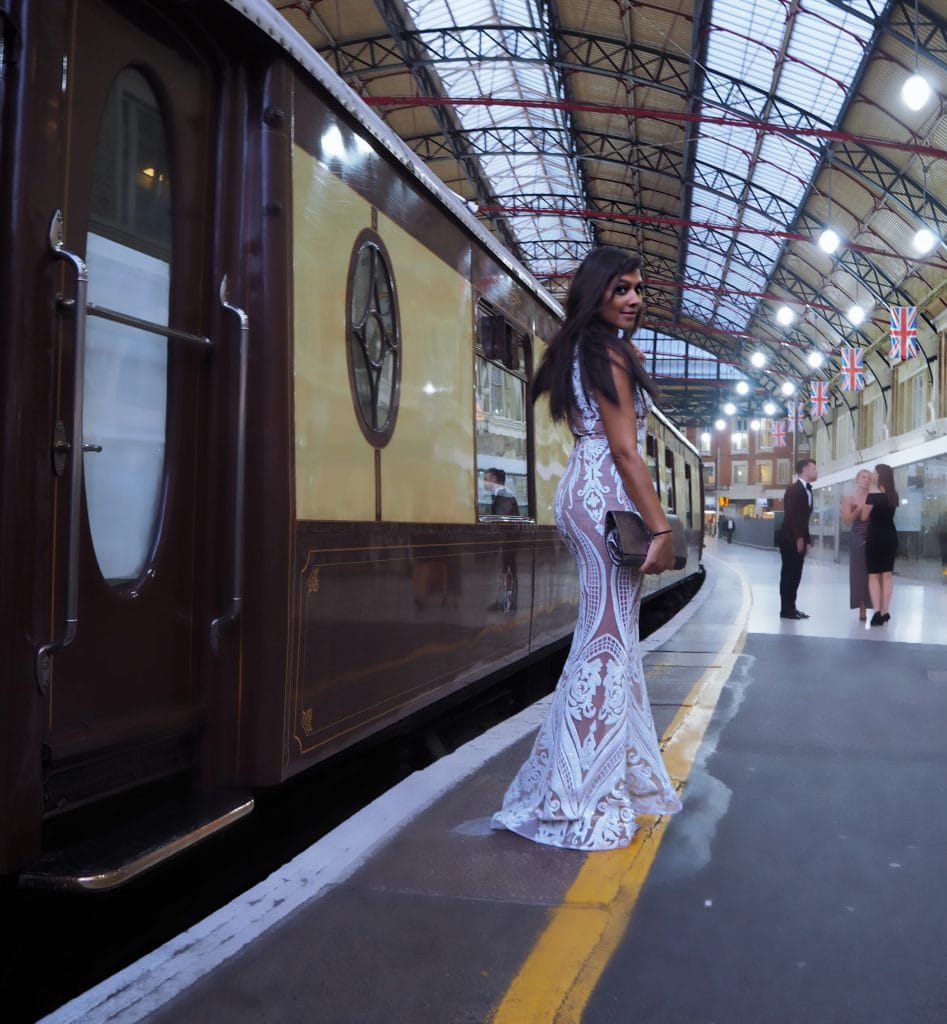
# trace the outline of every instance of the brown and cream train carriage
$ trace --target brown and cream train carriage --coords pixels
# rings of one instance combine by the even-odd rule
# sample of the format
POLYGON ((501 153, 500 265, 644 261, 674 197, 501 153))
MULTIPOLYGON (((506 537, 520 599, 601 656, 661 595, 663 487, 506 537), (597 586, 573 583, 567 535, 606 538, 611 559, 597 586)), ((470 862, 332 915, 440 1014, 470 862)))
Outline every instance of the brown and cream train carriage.
MULTIPOLYGON (((21 870, 26 884, 104 889, 249 810, 251 801, 232 790, 274 784, 447 695, 506 670, 567 637, 575 618, 576 574, 553 526, 552 498, 569 442, 525 402, 529 368, 560 309, 263 1, 10 0, 0 6, 4 46, 2 94, 3 455, 0 506, 0 640, 3 664, 0 763, 0 874, 21 870), (43 821, 171 777, 210 797, 179 808, 192 825, 166 819, 160 828, 180 836, 176 846, 152 835, 128 860, 90 866, 43 848, 43 821), (502 469, 515 504, 497 507, 483 485, 486 469, 502 469)), ((665 500, 692 528, 696 548, 686 573, 697 572, 702 501, 698 454, 668 422, 653 418, 648 456, 665 500)))

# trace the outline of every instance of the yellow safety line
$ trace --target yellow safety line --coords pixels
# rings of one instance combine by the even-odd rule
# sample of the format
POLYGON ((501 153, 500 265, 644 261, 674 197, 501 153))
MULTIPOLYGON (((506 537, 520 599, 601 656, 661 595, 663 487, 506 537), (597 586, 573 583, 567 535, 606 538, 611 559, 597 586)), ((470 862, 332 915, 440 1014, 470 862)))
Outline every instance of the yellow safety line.
MULTIPOLYGON (((640 816, 639 831, 626 849, 588 854, 574 882, 495 1011, 488 1017, 490 1024, 577 1024, 601 975, 627 929, 631 915, 670 818, 640 816)), ((688 777, 724 685, 745 642, 745 628, 752 597, 747 578, 737 570, 742 586, 741 610, 717 654, 716 663, 707 669, 696 683, 665 733, 664 759, 671 777, 679 791, 688 777)))

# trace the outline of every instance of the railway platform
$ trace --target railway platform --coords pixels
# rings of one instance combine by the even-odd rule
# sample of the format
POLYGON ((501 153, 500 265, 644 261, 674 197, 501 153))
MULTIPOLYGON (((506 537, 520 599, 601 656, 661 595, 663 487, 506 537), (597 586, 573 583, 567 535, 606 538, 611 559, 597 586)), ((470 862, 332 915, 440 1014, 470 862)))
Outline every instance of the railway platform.
POLYGON ((778 618, 778 553, 708 540, 706 585, 688 607, 644 644, 649 690, 667 764, 684 797, 684 811, 670 819, 647 819, 628 850, 588 855, 546 848, 488 826, 546 708, 546 700, 408 779, 249 892, 162 948, 45 1018, 51 1024, 147 1021, 153 1024, 284 1022, 454 1024, 636 1021, 648 1024, 808 1024, 941 1022, 947 1018, 947 983, 943 969, 943 867, 947 838, 947 586, 896 578, 891 622, 872 628, 848 608, 847 566, 809 560, 798 595, 805 621, 778 618))

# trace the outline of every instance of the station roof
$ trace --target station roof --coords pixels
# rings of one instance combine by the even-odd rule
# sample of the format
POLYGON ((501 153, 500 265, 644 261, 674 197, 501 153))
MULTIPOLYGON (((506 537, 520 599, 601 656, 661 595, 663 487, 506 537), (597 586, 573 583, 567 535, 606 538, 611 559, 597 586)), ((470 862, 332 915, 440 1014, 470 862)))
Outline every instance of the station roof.
POLYGON ((852 405, 857 395, 843 387, 843 356, 852 348, 863 354, 866 382, 891 387, 890 308, 918 308, 918 365, 928 374, 938 349, 937 322, 947 306, 947 120, 947 0, 358 0, 270 0, 276 8, 442 180, 555 296, 562 297, 576 265, 596 244, 617 244, 643 254, 648 312, 638 339, 661 386, 664 408, 679 421, 711 422, 731 400, 738 416, 784 416, 794 400, 808 401, 815 381, 827 385, 831 405, 852 405), (933 92, 915 111, 902 98, 902 86, 917 70, 933 92))

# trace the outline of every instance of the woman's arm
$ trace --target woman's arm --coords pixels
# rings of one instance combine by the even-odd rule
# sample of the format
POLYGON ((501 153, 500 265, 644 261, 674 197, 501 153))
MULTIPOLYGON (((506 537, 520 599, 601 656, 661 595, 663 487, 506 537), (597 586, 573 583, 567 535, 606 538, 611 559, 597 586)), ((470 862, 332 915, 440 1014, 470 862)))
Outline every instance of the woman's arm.
POLYGON ((674 556, 671 534, 661 532, 669 529, 668 520, 654 487, 649 469, 637 446, 637 424, 631 380, 626 370, 613 361, 612 372, 618 399, 617 406, 601 395, 597 395, 603 422, 611 453, 625 489, 650 530, 661 535, 653 537, 646 559, 641 568, 642 573, 656 574, 673 568, 674 556))
POLYGON ((855 498, 851 496, 846 496, 843 500, 841 513, 843 522, 847 525, 851 525, 857 520, 863 517, 862 511, 865 506, 856 502, 855 498))

